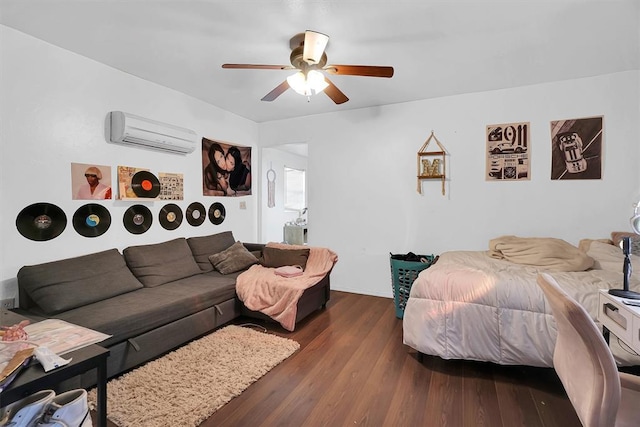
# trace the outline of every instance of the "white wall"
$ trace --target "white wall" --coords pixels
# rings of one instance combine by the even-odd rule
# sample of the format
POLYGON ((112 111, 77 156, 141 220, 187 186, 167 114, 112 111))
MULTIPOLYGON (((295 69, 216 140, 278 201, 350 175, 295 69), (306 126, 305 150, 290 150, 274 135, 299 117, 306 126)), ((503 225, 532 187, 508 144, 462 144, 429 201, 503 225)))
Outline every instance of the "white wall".
POLYGON ((638 125, 640 88, 640 77, 637 71, 513 89, 471 94, 266 123, 260 126, 261 146, 283 143, 281 136, 309 143, 308 172, 314 184, 308 201, 313 233, 309 233, 309 244, 330 247, 338 253, 339 260, 332 274, 332 288, 366 294, 391 296, 389 253, 415 252, 436 254, 455 249, 484 250, 491 238, 507 234, 522 236, 555 236, 577 244, 581 238, 605 238, 614 230, 628 230, 632 203, 640 192, 638 174, 640 129, 638 125), (551 152, 550 121, 604 115, 603 179, 583 181, 550 181, 551 152), (531 180, 518 182, 485 182, 485 126, 492 123, 531 122, 531 180), (442 196, 439 182, 424 182, 422 196, 416 192, 416 154, 432 130, 448 151, 446 196, 442 196))
MULTIPOLYGON (((256 195, 240 199, 204 197, 201 192, 200 156, 197 151, 186 157, 116 146, 105 143, 103 126, 107 111, 122 110, 193 129, 200 135, 248 146, 270 147, 290 142, 308 142, 308 157, 310 244, 331 247, 341 257, 332 275, 332 288, 367 294, 391 296, 388 252, 440 253, 452 249, 486 249, 488 240, 503 234, 561 237, 575 244, 583 237, 607 237, 611 230, 627 230, 631 206, 640 194, 640 72, 636 71, 536 86, 472 94, 267 123, 259 125, 184 95, 136 78, 0 25, 0 120, 1 167, 0 248, 0 299, 15 294, 15 274, 21 266, 118 247, 158 242, 179 236, 202 235, 231 229, 238 240, 257 241, 258 209, 256 195), (105 235, 95 238, 80 237, 69 223, 61 236, 46 242, 33 242, 21 236, 14 227, 17 214, 24 206, 41 201, 55 203, 65 211, 69 220, 83 201, 72 201, 70 191, 70 162, 147 167, 154 171, 183 173, 185 178, 185 201, 178 203, 183 209, 194 200, 207 205, 221 200, 227 208, 227 220, 218 227, 207 222, 197 229, 185 223, 170 233, 156 223, 146 234, 135 236, 123 230, 122 215, 132 202, 105 202, 112 215, 112 226, 105 235), (603 179, 598 181, 550 181, 549 121, 595 115, 605 115, 603 179), (484 131, 486 124, 531 121, 532 180, 527 182, 485 182, 484 177, 484 131), (416 193, 415 155, 432 129, 448 150, 447 196, 441 196, 439 182, 424 182, 424 195, 416 193), (239 201, 247 202, 247 210, 239 210, 239 201)), ((253 191, 264 191, 266 169, 262 168, 253 191)), ((146 203, 155 214, 162 206, 162 202, 146 203)), ((260 160, 255 149, 253 171, 260 160)))
MULTIPOLYGON (((640 203, 640 143, 636 143, 638 144, 634 144, 636 151, 636 165, 635 165, 637 176, 637 190, 635 199, 640 203)), ((640 95, 637 99, 637 114, 636 122, 638 135, 640 135, 640 95)), ((637 71, 636 87, 640 93, 640 70, 637 71)), ((640 26, 639 28, 639 39, 640 37, 640 26)), ((640 15, 640 6, 639 8, 639 17, 640 15)))
POLYGON ((1 271, 0 298, 12 297, 16 292, 15 275, 21 266, 95 252, 115 247, 122 249, 131 245, 154 243, 176 238, 211 234, 231 229, 238 240, 257 241, 257 199, 255 195, 238 198, 206 197, 202 195, 201 151, 197 149, 187 156, 131 148, 106 143, 104 128, 106 115, 109 111, 120 110, 195 130, 201 136, 253 147, 253 161, 257 166, 257 124, 174 91, 143 80, 46 43, 4 26, 0 26, 0 65, 1 171, 0 245, 1 271), (102 203, 109 209, 112 219, 111 227, 104 235, 93 238, 81 237, 72 227, 73 212, 88 201, 71 200, 70 162, 110 165, 114 176, 112 184, 116 188, 115 174, 117 165, 149 168, 153 172, 174 172, 184 174, 184 200, 176 202, 184 211, 191 202, 199 201, 207 207, 217 200, 223 203, 227 214, 224 222, 216 226, 207 221, 199 227, 192 227, 184 220, 178 229, 169 232, 160 226, 157 214, 166 201, 143 202, 154 214, 154 223, 146 233, 134 236, 124 229, 122 218, 126 209, 137 202, 112 200, 102 203), (20 235, 15 226, 16 217, 23 208, 36 202, 49 202, 57 205, 65 212, 68 221, 65 231, 55 239, 42 242, 29 240, 20 235), (240 201, 246 201, 247 210, 239 209, 240 201))
MULTIPOLYGON (((262 169, 260 173, 259 183, 260 187, 260 204, 259 211, 261 212, 260 227, 260 242, 283 242, 283 228, 285 223, 294 220, 298 217, 298 213, 284 210, 284 167, 307 170, 307 157, 291 153, 277 148, 266 147, 261 150, 261 165, 262 169), (268 198, 267 188, 268 184, 266 174, 269 169, 273 169, 275 173, 275 205, 272 209, 267 206, 268 198)), ((307 179, 307 188, 313 188, 308 181, 307 179)))

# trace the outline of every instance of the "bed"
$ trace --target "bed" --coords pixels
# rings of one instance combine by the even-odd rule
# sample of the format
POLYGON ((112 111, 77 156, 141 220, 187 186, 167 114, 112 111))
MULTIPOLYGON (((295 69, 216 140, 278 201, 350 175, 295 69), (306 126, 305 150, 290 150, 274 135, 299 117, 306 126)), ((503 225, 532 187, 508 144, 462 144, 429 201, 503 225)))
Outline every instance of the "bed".
MULTIPOLYGON (((598 289, 622 288, 623 279, 622 268, 624 256, 619 247, 603 241, 586 239, 580 242, 580 249, 558 239, 543 239, 558 245, 548 252, 536 246, 541 242, 528 240, 531 248, 539 253, 536 259, 522 257, 528 251, 506 244, 504 254, 494 238, 488 251, 454 251, 442 253, 437 263, 421 272, 413 284, 403 317, 403 342, 420 353, 438 356, 445 359, 462 359, 484 361, 505 365, 553 366, 553 352, 556 334, 555 321, 541 291, 536 282, 537 274, 542 271, 549 272, 569 294, 585 307, 595 321, 598 305, 598 289), (567 259, 569 264, 558 262, 558 258, 567 259)), ((612 334, 611 347, 617 362, 621 365, 640 365, 640 357, 621 347, 612 334)), ((630 288, 640 292, 640 273, 633 273, 630 280, 630 288)), ((632 255, 632 265, 640 266, 640 257, 632 255)))

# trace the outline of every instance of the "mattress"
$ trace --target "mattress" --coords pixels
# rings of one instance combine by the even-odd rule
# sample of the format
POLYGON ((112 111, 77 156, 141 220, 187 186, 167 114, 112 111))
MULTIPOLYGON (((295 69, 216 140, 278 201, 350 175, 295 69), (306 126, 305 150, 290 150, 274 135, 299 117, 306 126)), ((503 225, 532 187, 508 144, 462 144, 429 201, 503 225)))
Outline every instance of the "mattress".
MULTIPOLYGON (((618 255, 614 246, 605 247, 593 244, 590 254, 596 261, 592 269, 576 272, 556 272, 490 257, 488 251, 454 251, 442 253, 436 264, 421 272, 413 284, 403 317, 403 342, 421 353, 439 356, 445 359, 461 359, 485 361, 506 365, 553 366, 553 353, 556 335, 556 327, 550 308, 536 282, 537 274, 544 271, 550 273, 568 294, 585 307, 594 320, 597 314, 599 289, 621 288, 622 281, 622 252, 618 255)), ((612 334, 611 347, 617 362, 622 365, 640 365, 640 358, 621 347, 612 334)), ((640 275, 633 274, 630 282, 631 288, 640 292, 640 275)))

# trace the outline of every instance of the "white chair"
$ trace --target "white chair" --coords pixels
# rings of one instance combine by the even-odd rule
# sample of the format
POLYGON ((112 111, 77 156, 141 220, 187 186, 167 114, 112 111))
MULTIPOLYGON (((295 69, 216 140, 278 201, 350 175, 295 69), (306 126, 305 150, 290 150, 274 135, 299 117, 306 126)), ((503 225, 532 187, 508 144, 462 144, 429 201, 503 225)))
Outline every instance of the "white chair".
POLYGON ((610 350, 597 326, 585 309, 566 293, 550 275, 543 273, 538 275, 537 281, 544 293, 553 313, 557 326, 557 339, 554 351, 554 367, 581 422, 586 427, 636 427, 640 426, 640 377, 619 372, 610 350))

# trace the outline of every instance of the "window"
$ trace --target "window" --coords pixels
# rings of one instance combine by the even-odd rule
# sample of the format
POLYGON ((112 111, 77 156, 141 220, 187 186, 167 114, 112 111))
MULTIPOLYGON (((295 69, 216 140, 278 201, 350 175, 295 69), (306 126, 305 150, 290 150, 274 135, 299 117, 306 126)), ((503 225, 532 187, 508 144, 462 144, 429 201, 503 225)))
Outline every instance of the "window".
POLYGON ((284 171, 285 198, 284 203, 285 210, 302 211, 306 206, 306 181, 305 170, 290 168, 285 166, 284 171))

